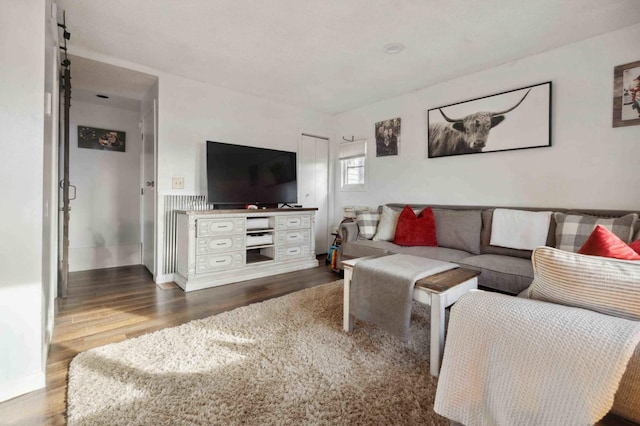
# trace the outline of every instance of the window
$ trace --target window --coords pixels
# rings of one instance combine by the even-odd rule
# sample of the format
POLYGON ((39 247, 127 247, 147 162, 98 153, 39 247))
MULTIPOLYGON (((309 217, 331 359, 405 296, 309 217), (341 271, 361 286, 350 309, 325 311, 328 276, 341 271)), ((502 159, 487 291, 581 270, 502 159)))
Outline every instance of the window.
POLYGON ((362 140, 353 142, 341 143, 339 146, 339 157, 341 173, 341 189, 346 190, 364 190, 366 182, 366 140, 362 140))

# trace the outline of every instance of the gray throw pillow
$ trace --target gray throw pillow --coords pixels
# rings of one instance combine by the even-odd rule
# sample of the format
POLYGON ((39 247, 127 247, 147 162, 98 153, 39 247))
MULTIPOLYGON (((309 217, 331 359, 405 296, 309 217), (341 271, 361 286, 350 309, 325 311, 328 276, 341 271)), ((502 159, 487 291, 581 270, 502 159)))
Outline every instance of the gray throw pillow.
POLYGON ((366 211, 356 210, 356 218, 359 230, 358 239, 372 239, 376 232, 378 224, 379 218, 378 212, 374 211, 366 211))
POLYGON ((597 224, 601 225, 606 228, 627 244, 631 241, 633 230, 639 214, 633 213, 617 218, 601 218, 593 216, 573 214, 555 213, 554 215, 557 223, 556 234, 556 248, 567 251, 573 252, 577 252, 586 241, 597 224))
POLYGON ((433 209, 436 227, 436 233, 438 246, 462 250, 475 254, 480 254, 480 237, 482 225, 481 210, 462 210, 440 209, 433 209))

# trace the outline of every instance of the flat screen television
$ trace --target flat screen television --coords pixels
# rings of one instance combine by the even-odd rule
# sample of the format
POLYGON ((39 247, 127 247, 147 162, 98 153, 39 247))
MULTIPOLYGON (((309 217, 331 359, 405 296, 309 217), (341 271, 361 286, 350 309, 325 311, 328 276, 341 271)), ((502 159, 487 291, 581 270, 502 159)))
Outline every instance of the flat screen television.
POLYGON ((297 203, 296 153, 293 152, 207 141, 207 168, 208 202, 221 207, 231 205, 238 206, 246 204, 254 204, 269 207, 277 207, 278 203, 287 204, 297 203))

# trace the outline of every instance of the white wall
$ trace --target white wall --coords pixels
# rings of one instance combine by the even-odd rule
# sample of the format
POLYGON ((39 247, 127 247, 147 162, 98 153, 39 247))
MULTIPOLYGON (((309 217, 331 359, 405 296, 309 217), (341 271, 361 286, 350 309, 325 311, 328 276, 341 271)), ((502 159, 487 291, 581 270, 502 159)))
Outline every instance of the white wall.
POLYGON ((95 269, 141 263, 140 250, 140 172, 141 132, 138 125, 141 119, 139 108, 134 111, 117 108, 113 108, 86 102, 74 101, 70 111, 70 184, 77 186, 77 198, 71 202, 69 246, 69 263, 70 271, 95 269), (117 130, 126 132, 126 152, 105 151, 78 147, 78 126, 85 126, 117 130))
POLYGON ((172 75, 160 75, 159 88, 160 103, 159 108, 158 190, 160 194, 206 194, 206 141, 209 140, 243 145, 258 146, 297 152, 301 133, 304 130, 327 136, 330 131, 330 115, 291 106, 217 87, 172 75), (173 176, 185 178, 185 190, 171 190, 171 180, 173 176))
POLYGON ((3 3, 0 18, 0 54, 3 64, 0 68, 0 126, 2 133, 0 152, 3 162, 0 172, 0 189, 3 207, 0 211, 0 269, 0 390, 0 401, 44 386, 44 374, 42 366, 43 322, 42 254, 43 228, 43 152, 44 112, 43 107, 45 72, 45 0, 8 0, 3 3))
MULTIPOLYGON (((391 202, 444 204, 599 208, 608 209, 639 209, 640 174, 637 163, 640 156, 640 127, 612 128, 613 67, 639 59, 640 24, 520 60, 338 115, 334 143, 344 137, 368 138, 368 190, 364 192, 336 192, 335 213, 338 219, 344 205, 377 205, 391 202), (553 81, 552 124, 552 147, 431 159, 426 159, 427 109, 545 82, 553 81), (395 117, 402 117, 400 155, 393 157, 375 157, 374 122, 395 117)), ((340 178, 337 174, 335 181, 339 187, 340 178)))
POLYGON ((46 0, 46 8, 47 16, 46 23, 45 56, 45 103, 44 131, 43 192, 43 254, 42 258, 43 278, 43 349, 42 362, 45 369, 49 346, 52 337, 54 320, 54 302, 57 294, 58 274, 58 210, 59 202, 58 198, 59 188, 58 184, 59 152, 59 96, 60 52, 58 41, 57 6, 50 0, 46 0))

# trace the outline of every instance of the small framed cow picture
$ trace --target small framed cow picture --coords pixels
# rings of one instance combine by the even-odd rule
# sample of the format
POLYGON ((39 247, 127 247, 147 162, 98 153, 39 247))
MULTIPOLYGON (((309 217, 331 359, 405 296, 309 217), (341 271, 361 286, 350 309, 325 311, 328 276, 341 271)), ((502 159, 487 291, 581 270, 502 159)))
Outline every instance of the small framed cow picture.
POLYGON ((427 148, 428 158, 504 151, 551 146, 551 110, 552 82, 547 82, 484 97, 433 108, 428 110, 428 131, 427 148))

